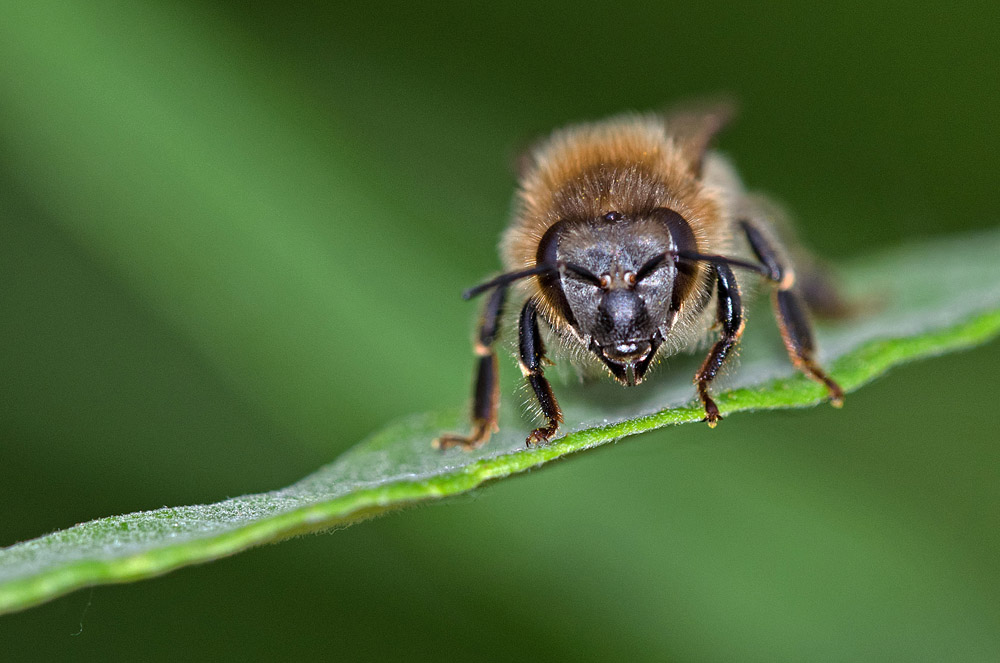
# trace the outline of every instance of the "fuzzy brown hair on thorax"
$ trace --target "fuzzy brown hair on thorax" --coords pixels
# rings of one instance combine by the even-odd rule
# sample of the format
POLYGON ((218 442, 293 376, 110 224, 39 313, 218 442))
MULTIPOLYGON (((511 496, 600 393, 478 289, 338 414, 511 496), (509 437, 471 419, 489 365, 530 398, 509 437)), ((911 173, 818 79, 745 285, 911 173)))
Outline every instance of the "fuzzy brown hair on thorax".
POLYGON ((535 149, 522 178, 515 202, 514 218, 500 245, 506 270, 535 266, 537 245, 548 229, 561 220, 592 220, 610 212, 618 212, 628 217, 640 217, 659 207, 673 209, 687 219, 700 247, 718 242, 722 224, 717 222, 722 210, 712 191, 704 187, 697 174, 698 168, 684 142, 671 134, 669 124, 660 115, 625 115, 600 122, 572 127, 558 132, 535 149))

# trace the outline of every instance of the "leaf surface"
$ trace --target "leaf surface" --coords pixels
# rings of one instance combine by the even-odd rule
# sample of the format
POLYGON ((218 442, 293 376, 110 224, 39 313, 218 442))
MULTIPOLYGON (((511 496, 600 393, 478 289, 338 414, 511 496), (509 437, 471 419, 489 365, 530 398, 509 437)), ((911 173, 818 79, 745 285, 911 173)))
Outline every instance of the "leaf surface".
MULTIPOLYGON (((456 495, 583 450, 669 425, 699 421, 703 414, 693 399, 691 380, 698 358, 672 360, 644 385, 630 391, 599 384, 559 389, 567 423, 562 436, 546 447, 524 449, 524 436, 532 423, 519 418, 516 401, 505 399, 501 431, 481 450, 436 452, 429 445, 438 433, 463 427, 463 414, 457 410, 408 417, 377 432, 330 464, 285 489, 228 499, 214 504, 166 508, 98 519, 0 550, 0 613, 16 611, 83 587, 146 578, 299 534, 343 526, 393 509, 456 495)), ((862 317, 819 327, 818 334, 822 362, 848 392, 901 363, 979 344, 997 335, 1000 323, 1000 231, 947 240, 935 239, 856 262, 841 271, 850 296, 878 304, 875 311, 862 317)), ((823 400, 823 389, 793 371, 763 308, 754 314, 741 350, 740 365, 721 380, 715 391, 721 413, 810 406, 823 400)), ((739 426, 738 419, 721 425, 739 426)))

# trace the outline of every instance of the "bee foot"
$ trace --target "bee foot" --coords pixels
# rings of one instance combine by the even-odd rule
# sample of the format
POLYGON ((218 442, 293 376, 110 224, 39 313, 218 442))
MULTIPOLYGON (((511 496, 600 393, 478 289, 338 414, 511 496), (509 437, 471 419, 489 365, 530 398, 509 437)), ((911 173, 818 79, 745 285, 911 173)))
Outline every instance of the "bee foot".
POLYGON ((842 408, 844 404, 844 393, 841 387, 834 381, 828 377, 824 381, 830 395, 830 402, 833 407, 838 408, 842 408))
POLYGON ((480 447, 489 439, 491 430, 483 426, 477 426, 470 436, 464 436, 453 434, 445 434, 433 440, 432 445, 433 448, 443 451, 454 447, 458 447, 465 451, 471 451, 480 447))
POLYGON ((532 447, 549 441, 556 432, 559 424, 550 424, 549 426, 537 428, 530 433, 526 440, 526 447, 532 447))
POLYGON ((715 428, 718 422, 723 419, 714 401, 708 399, 705 403, 705 420, 710 428, 715 428))

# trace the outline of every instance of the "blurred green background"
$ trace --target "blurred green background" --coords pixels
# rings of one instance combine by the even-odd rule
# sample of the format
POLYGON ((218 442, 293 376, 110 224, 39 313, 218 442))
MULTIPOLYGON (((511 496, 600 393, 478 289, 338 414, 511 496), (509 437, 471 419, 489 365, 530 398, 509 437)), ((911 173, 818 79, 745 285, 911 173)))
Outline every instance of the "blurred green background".
MULTIPOLYGON (((328 3, 38 2, 0 3, 0 546, 103 515, 216 500, 291 484, 398 415, 465 403, 471 376, 470 331, 476 308, 459 300, 459 291, 499 267, 494 242, 506 221, 513 181, 509 165, 520 146, 555 126, 626 110, 657 108, 692 96, 728 92, 742 102, 740 121, 720 140, 750 184, 785 202, 816 252, 841 260, 894 244, 996 225, 1000 35, 995 1, 925 8, 906 2, 838 3, 838 11, 795 3, 551 3, 540 9, 458 2, 331 8, 328 3)), ((846 408, 736 416, 714 431, 697 425, 657 432, 436 507, 413 510, 328 535, 308 537, 141 583, 87 590, 0 620, 0 643, 10 660, 341 658, 347 660, 545 657, 554 660, 996 660, 1000 655, 998 343, 903 369, 849 397, 846 408)), ((517 369, 509 361, 504 376, 513 391, 517 369)))

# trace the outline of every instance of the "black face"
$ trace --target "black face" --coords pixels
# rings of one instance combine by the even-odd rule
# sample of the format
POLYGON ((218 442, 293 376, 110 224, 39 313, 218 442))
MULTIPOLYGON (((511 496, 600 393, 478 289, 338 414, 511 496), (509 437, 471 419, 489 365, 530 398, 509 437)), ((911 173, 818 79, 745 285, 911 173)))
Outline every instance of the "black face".
POLYGON ((675 237, 691 230, 676 212, 660 208, 645 218, 630 219, 614 213, 586 222, 559 222, 542 242, 539 259, 563 266, 558 275, 553 275, 543 287, 560 289, 568 322, 589 342, 589 349, 597 355, 620 382, 633 386, 641 381, 676 314, 674 291, 678 277, 677 265, 672 256, 680 244, 688 244, 687 237, 675 237))

